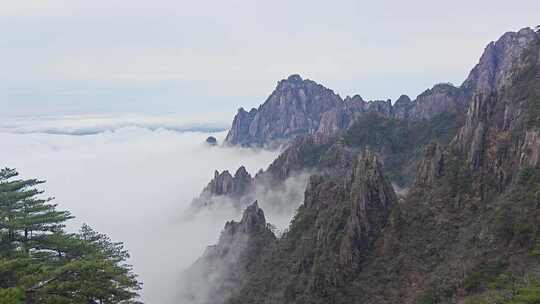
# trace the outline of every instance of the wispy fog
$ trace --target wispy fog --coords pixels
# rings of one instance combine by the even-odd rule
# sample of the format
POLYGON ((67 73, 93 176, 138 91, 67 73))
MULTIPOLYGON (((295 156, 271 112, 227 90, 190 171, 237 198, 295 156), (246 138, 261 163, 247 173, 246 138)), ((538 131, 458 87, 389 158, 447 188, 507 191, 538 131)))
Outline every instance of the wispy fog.
MULTIPOLYGON (((202 212, 192 221, 181 220, 183 211, 210 180, 215 169, 235 171, 242 164, 253 174, 261 168, 266 168, 278 152, 247 149, 214 147, 207 146, 204 141, 209 134, 200 132, 179 132, 158 128, 157 122, 152 129, 135 126, 115 128, 111 131, 82 136, 59 134, 49 134, 48 128, 25 130, 39 133, 19 133, 25 126, 30 128, 31 124, 14 126, 16 130, 4 127, 0 135, 0 166, 16 167, 23 177, 37 177, 48 181, 44 187, 47 194, 55 196, 60 208, 70 210, 77 218, 69 223, 69 229, 77 229, 83 221, 116 240, 124 241, 132 256, 131 261, 144 284, 143 299, 147 303, 179 303, 174 299, 179 273, 201 255, 207 245, 215 243, 226 220, 237 219, 238 215, 233 208, 225 208, 211 212, 202 212)), ((87 128, 95 130, 105 129, 104 124, 76 121, 87 128)), ((57 118, 55 130, 68 130, 72 124, 57 118)), ((213 133, 221 142, 225 133, 213 133)), ((46 125, 45 121, 36 121, 34 125, 46 125)), ((78 132, 53 132, 80 134, 78 132)), ((285 220, 279 219, 280 225, 285 220)))
MULTIPOLYGON (((208 210, 219 213, 223 212, 223 209, 237 209, 238 214, 255 201, 258 201, 258 205, 264 210, 266 219, 278 230, 276 232, 279 234, 289 227, 290 221, 296 210, 304 200, 304 194, 310 174, 310 172, 302 172, 291 176, 277 185, 271 185, 272 183, 266 179, 256 179, 254 189, 239 198, 231 198, 228 196, 213 196, 209 198, 210 204, 202 208, 203 212, 208 210)), ((186 215, 190 216, 198 211, 190 209, 186 215)))

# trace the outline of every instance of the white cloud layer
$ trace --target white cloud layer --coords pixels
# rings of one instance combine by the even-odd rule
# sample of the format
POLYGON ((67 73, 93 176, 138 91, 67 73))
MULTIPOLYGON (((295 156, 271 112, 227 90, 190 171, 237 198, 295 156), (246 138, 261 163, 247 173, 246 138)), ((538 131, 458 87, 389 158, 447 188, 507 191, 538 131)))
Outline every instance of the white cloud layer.
POLYGON ((208 114, 203 117, 192 116, 188 117, 177 115, 166 115, 154 116, 137 114, 93 115, 40 116, 7 117, 0 121, 0 132, 19 133, 38 133, 55 134, 78 135, 86 135, 99 133, 129 127, 137 127, 151 129, 151 130, 162 129, 177 131, 186 131, 213 132, 222 131, 227 128, 229 123, 219 117, 208 114))
MULTIPOLYGON (((23 177, 35 177, 48 180, 43 187, 48 195, 55 196, 60 208, 70 210, 77 218, 69 223, 69 229, 77 229, 84 221, 99 231, 108 234, 115 240, 124 241, 132 256, 131 261, 144 283, 143 295, 146 302, 160 304, 177 303, 174 298, 179 272, 200 256, 207 245, 215 243, 226 220, 237 219, 239 215, 231 208, 225 208, 219 212, 203 213, 190 222, 181 220, 183 211, 211 178, 215 169, 235 171, 242 164, 252 173, 267 166, 275 157, 278 152, 234 148, 210 147, 204 144, 207 133, 177 132, 163 129, 151 130, 139 127, 125 127, 110 131, 84 136, 33 133, 27 134, 0 132, 0 166, 16 167, 23 177)), ((225 133, 217 133, 218 139, 222 140, 225 133)))

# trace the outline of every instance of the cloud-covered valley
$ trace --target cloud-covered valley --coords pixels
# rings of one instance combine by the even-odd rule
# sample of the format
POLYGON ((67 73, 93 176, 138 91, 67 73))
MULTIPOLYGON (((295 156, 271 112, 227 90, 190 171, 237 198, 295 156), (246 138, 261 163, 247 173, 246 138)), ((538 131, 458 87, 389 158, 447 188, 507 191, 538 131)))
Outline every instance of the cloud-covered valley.
MULTIPOLYGON (((123 241, 131 254, 131 262, 144 284, 143 299, 147 303, 177 303, 174 298, 178 274, 201 254, 207 245, 215 243, 226 220, 236 219, 240 216, 234 208, 225 208, 201 213, 191 220, 182 219, 182 214, 193 198, 197 196, 213 175, 214 170, 235 170, 242 164, 253 174, 265 167, 277 156, 277 151, 216 147, 207 146, 204 142, 209 133, 199 132, 180 132, 160 127, 123 126, 109 129, 102 123, 94 124, 74 120, 78 129, 83 124, 86 128, 101 132, 89 132, 87 136, 68 135, 80 133, 70 132, 73 122, 55 118, 56 129, 63 132, 48 132, 46 128, 33 127, 27 123, 28 130, 21 131, 24 125, 8 128, 4 124, 1 131, 0 165, 17 168, 23 177, 34 177, 48 181, 43 187, 47 195, 55 197, 60 209, 70 210, 76 218, 69 222, 69 230, 75 230, 83 223, 87 223, 100 232, 108 234, 113 240, 123 241)), ((34 126, 50 125, 50 121, 35 121, 34 126)), ((221 142, 226 132, 212 133, 221 142)), ((282 225, 288 221, 283 218, 275 219, 282 225)))

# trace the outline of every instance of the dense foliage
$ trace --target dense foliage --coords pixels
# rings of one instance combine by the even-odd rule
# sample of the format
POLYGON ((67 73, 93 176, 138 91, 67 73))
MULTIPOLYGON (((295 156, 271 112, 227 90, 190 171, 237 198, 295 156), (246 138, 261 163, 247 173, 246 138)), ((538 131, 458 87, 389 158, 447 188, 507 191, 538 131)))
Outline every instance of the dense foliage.
POLYGON ((432 142, 447 143, 456 133, 463 120, 462 114, 444 112, 428 120, 409 121, 385 117, 372 113, 360 117, 344 134, 344 139, 347 145, 353 147, 368 147, 382 155, 385 166, 385 172, 393 182, 401 186, 406 186, 415 176, 417 162, 423 155, 425 147, 432 142))
POLYGON ((69 212, 56 210, 56 205, 51 203, 52 198, 42 198, 44 193, 35 187, 45 182, 34 179, 16 179, 18 173, 13 169, 6 168, 0 171, 0 303, 12 304, 24 303, 135 303, 141 286, 131 268, 126 262, 129 256, 122 244, 113 242, 105 235, 97 233, 85 224, 77 234, 64 231, 64 223, 72 217, 69 212))

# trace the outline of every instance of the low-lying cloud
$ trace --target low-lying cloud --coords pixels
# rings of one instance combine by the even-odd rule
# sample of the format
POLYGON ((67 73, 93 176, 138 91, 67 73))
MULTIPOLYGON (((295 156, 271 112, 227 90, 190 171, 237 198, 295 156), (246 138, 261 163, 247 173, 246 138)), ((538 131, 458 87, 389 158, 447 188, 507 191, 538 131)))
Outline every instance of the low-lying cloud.
POLYGON ((304 194, 310 174, 312 173, 306 171, 294 174, 277 184, 272 182, 267 178, 255 178, 255 183, 252 190, 238 198, 233 198, 227 195, 213 196, 201 199, 203 201, 195 201, 193 207, 187 210, 186 217, 194 216, 201 212, 214 212, 221 213, 225 209, 235 209, 237 214, 241 214, 246 207, 256 201, 265 213, 267 221, 277 228, 278 235, 289 226, 291 218, 304 199, 304 194), (201 202, 206 205, 201 207, 201 202))
MULTIPOLYGON (((3 147, 0 151, 0 166, 16 167, 23 177, 35 177, 49 181, 43 186, 47 195, 55 196, 60 208, 69 210, 77 217, 68 224, 69 230, 75 230, 84 222, 119 241, 124 241, 132 256, 131 261, 144 284, 143 300, 148 303, 179 303, 175 297, 179 273, 199 257, 207 245, 215 243, 226 220, 238 219, 239 215, 232 207, 199 213, 196 218, 189 221, 182 220, 182 213, 211 178, 215 170, 235 170, 243 164, 252 174, 267 166, 277 155, 278 151, 271 151, 236 148, 210 147, 203 142, 209 134, 201 132, 177 132, 160 128, 152 130, 135 126, 129 126, 85 136, 64 135, 41 133, 12 133, 3 128, 0 137, 3 147)), ((221 132, 212 134, 222 141, 225 133, 221 132)), ((67 121, 58 120, 59 126, 67 121)))
MULTIPOLYGON (((228 229, 228 233, 222 234, 218 244, 217 239, 212 243, 218 245, 209 247, 197 262, 181 273, 177 295, 178 303, 201 304, 220 304, 225 302, 238 286, 238 282, 244 275, 242 270, 245 260, 244 251, 250 248, 249 242, 251 236, 241 231, 228 229)), ((296 174, 277 184, 270 182, 268 178, 255 178, 255 184, 252 190, 240 197, 234 198, 227 196, 215 196, 203 198, 204 206, 195 205, 186 213, 187 218, 191 218, 195 221, 214 217, 218 214, 229 214, 236 218, 242 213, 246 207, 256 200, 264 212, 268 223, 272 224, 271 228, 277 237, 281 237, 282 233, 288 228, 292 217, 304 199, 304 193, 310 174, 306 172, 296 174)), ((202 203, 200 201, 195 201, 194 204, 202 203)))
POLYGON ((219 118, 208 115, 204 117, 192 117, 188 119, 175 115, 169 115, 151 116, 136 114, 119 114, 115 115, 96 114, 92 115, 41 116, 34 117, 30 116, 3 118, 0 122, 0 132, 19 133, 39 133, 54 134, 77 135, 89 135, 131 127, 136 127, 154 130, 162 129, 183 132, 213 132, 224 131, 228 125, 228 122, 219 118))

